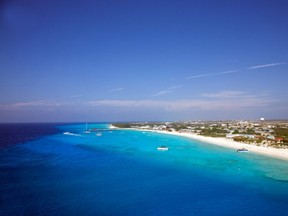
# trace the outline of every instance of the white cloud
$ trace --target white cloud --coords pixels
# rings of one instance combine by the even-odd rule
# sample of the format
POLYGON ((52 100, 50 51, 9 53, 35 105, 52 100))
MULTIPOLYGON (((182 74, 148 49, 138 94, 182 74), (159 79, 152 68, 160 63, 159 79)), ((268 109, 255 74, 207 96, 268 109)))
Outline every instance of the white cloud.
POLYGON ((120 91, 124 90, 125 89, 121 87, 119 88, 110 89, 111 92, 120 91))
POLYGON ((171 109, 175 109, 179 108, 182 109, 186 107, 195 107, 199 106, 202 102, 194 100, 179 100, 175 101, 155 100, 99 100, 95 101, 89 101, 88 104, 94 106, 101 106, 116 107, 120 107, 133 108, 131 109, 138 108, 146 108, 144 109, 151 108, 160 108, 171 109), (181 106, 182 108, 179 107, 181 106))
POLYGON ((177 89, 182 87, 182 85, 174 85, 176 86, 172 86, 167 89, 170 90, 177 89))
POLYGON ((20 102, 14 103, 12 104, 2 105, 5 106, 13 108, 24 107, 41 106, 53 106, 57 104, 48 100, 38 100, 36 101, 20 102))
MULTIPOLYGON (((204 74, 194 75, 184 78, 186 79, 193 79, 205 77, 216 76, 221 75, 234 73, 241 72, 241 70, 229 70, 231 71, 227 71, 215 73, 204 74)), ((282 62, 278 63, 274 63, 259 65, 248 67, 244 69, 249 70, 250 70, 262 68, 271 67, 280 65, 287 64, 287 62, 282 62)), ((242 71, 243 73, 243 70, 242 71)))
POLYGON ((156 97, 160 96, 173 92, 172 90, 177 89, 182 87, 182 85, 174 85, 176 86, 172 86, 168 88, 167 89, 167 90, 160 91, 150 96, 152 97, 156 97))
POLYGON ((259 65, 248 67, 247 66, 246 70, 253 70, 254 69, 263 68, 275 66, 286 64, 288 63, 284 62, 282 63, 273 63, 267 64, 259 65))
MULTIPOLYGON (((1 110, 10 110, 33 109, 31 108, 44 110, 45 109, 69 110, 82 109, 96 109, 100 108, 124 111, 131 110, 146 110, 169 111, 202 110, 211 110, 215 111, 220 110, 239 110, 253 108, 260 108, 272 106, 278 99, 270 99, 264 94, 256 95, 252 95, 242 91, 221 91, 223 92, 203 93, 200 99, 167 100, 100 100, 78 101, 63 100, 63 101, 42 100, 1 105, 0 106, 1 110)), ((166 90, 162 92, 158 92, 158 95, 167 93, 166 90)), ((280 98, 277 102, 282 101, 280 98)))
POLYGON ((192 79, 206 77, 221 75, 226 74, 236 73, 240 71, 241 70, 229 70, 231 71, 226 71, 217 73, 203 74, 199 75, 195 75, 184 78, 186 79, 192 79))
POLYGON ((51 107, 49 108, 56 107, 61 107, 73 104, 77 104, 75 102, 69 101, 56 101, 45 99, 47 100, 42 100, 23 102, 19 102, 8 104, 0 104, 0 108, 5 109, 21 109, 25 108, 40 107, 42 108, 47 107, 45 108, 51 107))
POLYGON ((149 106, 154 107, 159 105, 159 101, 145 100, 97 100, 93 101, 89 101, 85 103, 92 106, 100 106, 117 107, 133 107, 131 108, 140 107, 147 107, 149 106))
POLYGON ((243 96, 248 97, 248 95, 246 95, 246 92, 240 91, 220 91, 222 92, 212 93, 204 93, 200 95, 204 97, 217 98, 230 98, 241 97, 243 96))
POLYGON ((155 97, 156 97, 167 94, 173 91, 167 90, 163 90, 165 91, 160 91, 150 96, 155 97))
POLYGON ((77 98, 83 96, 83 94, 79 94, 77 95, 73 95, 66 97, 69 98, 77 98))
POLYGON ((202 99, 170 100, 109 100, 101 100, 91 101, 87 102, 88 105, 98 107, 123 108, 128 110, 133 109, 153 109, 173 111, 189 110, 193 109, 210 110, 233 110, 231 109, 237 110, 247 108, 264 107, 270 105, 273 101, 265 98, 259 97, 255 97, 257 96, 252 97, 248 95, 247 96, 241 95, 243 96, 239 98, 235 97, 233 98, 223 97, 225 98, 216 97, 212 99, 207 100, 206 98, 202 99))

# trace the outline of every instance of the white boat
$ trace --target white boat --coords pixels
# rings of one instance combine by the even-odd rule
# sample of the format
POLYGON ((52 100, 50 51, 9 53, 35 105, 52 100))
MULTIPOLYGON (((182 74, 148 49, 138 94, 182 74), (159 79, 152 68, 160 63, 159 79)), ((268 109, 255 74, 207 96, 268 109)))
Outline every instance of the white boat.
POLYGON ((102 133, 98 132, 97 134, 96 132, 96 136, 102 136, 102 133))
POLYGON ((157 150, 162 151, 168 151, 169 149, 169 148, 165 146, 161 146, 157 148, 157 150))
POLYGON ((92 132, 88 130, 88 124, 86 122, 86 128, 84 132, 82 133, 87 134, 91 133, 92 132))
POLYGON ((248 149, 244 148, 239 148, 241 149, 237 149, 237 152, 248 152, 248 149))

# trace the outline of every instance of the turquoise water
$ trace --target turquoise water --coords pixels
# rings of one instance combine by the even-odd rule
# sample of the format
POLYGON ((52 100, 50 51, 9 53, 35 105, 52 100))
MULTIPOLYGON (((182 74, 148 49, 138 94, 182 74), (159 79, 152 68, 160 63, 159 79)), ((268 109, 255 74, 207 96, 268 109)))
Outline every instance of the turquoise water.
POLYGON ((84 134, 85 125, 64 125, 59 127, 63 132, 67 131, 80 136, 65 135, 61 133, 40 138, 36 140, 1 150, 1 215, 288 215, 288 162, 249 153, 238 153, 234 150, 223 148, 181 137, 151 132, 145 132, 129 130, 109 130, 107 124, 90 124, 89 128, 97 128, 103 136, 96 136, 96 132, 84 134), (157 147, 164 145, 169 146, 169 151, 157 151, 157 147))

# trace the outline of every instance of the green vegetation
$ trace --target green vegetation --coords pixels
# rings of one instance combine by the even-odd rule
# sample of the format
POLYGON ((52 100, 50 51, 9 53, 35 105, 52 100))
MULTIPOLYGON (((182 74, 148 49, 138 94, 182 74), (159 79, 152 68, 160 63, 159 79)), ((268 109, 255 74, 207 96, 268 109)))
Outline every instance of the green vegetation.
POLYGON ((276 137, 288 138, 288 128, 286 128, 276 127, 275 129, 274 127, 274 132, 276 137))
POLYGON ((182 124, 173 124, 172 123, 171 128, 173 128, 177 131, 181 130, 182 129, 188 129, 186 125, 182 124))
POLYGON ((214 125, 212 128, 208 128, 202 129, 200 135, 214 137, 225 137, 227 133, 227 131, 216 127, 214 125))
POLYGON ((112 125, 119 128, 131 128, 131 123, 113 123, 112 125))
POLYGON ((240 131, 236 129, 235 131, 234 129, 234 132, 232 134, 257 134, 253 129, 249 128, 247 129, 246 129, 243 131, 240 132, 242 133, 238 132, 240 131))
POLYGON ((234 130, 232 134, 239 134, 239 131, 238 130, 234 130))
POLYGON ((234 137, 233 140, 239 142, 245 142, 249 139, 247 137, 237 136, 238 137, 234 137))
POLYGON ((262 143, 263 139, 264 141, 263 137, 255 138, 250 138, 242 136, 236 136, 238 137, 234 137, 233 140, 238 142, 251 143, 255 143, 259 144, 262 143))
POLYGON ((281 147, 286 147, 287 149, 288 145, 288 128, 281 127, 277 126, 279 127, 274 128, 274 133, 275 137, 279 139, 277 142, 283 146, 281 147))
POLYGON ((254 130, 250 128, 248 128, 245 133, 246 134, 256 134, 254 130))

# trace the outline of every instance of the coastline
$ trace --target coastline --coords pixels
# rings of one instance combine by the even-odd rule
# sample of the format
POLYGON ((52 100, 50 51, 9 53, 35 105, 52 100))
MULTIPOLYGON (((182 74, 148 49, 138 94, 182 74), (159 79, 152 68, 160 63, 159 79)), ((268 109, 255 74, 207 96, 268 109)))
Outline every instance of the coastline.
POLYGON ((259 146, 248 144, 237 142, 233 140, 226 138, 222 137, 224 138, 207 137, 195 134, 184 133, 174 132, 158 131, 154 131, 158 133, 170 134, 172 135, 185 137, 200 141, 211 144, 217 145, 222 147, 231 148, 236 150, 238 149, 245 148, 249 150, 249 152, 253 152, 252 153, 264 155, 268 157, 271 157, 283 160, 288 160, 288 149, 278 149, 270 147, 259 146))
MULTIPOLYGON (((260 154, 265 156, 288 161, 288 149, 278 149, 270 147, 259 146, 248 144, 237 142, 233 140, 226 138, 222 137, 224 138, 207 137, 195 134, 186 133, 172 132, 156 130, 148 130, 132 128, 125 128, 127 129, 143 131, 148 131, 158 133, 168 134, 178 136, 186 137, 192 139, 210 144, 216 145, 227 148, 231 148, 236 150, 241 148, 245 148, 249 150, 249 152, 255 153, 256 154, 260 154)), ((110 129, 119 129, 116 127, 111 125, 110 129)))

